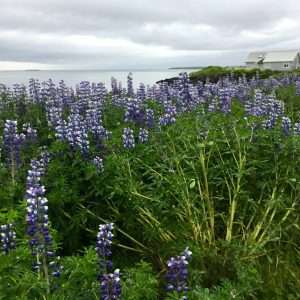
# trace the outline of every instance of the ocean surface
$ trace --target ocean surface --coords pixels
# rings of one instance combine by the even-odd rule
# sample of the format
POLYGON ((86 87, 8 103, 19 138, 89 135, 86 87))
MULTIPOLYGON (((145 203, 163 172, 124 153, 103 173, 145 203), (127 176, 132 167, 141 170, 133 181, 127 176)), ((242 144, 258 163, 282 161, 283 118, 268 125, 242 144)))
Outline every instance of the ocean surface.
MULTIPOLYGON (((115 77, 118 81, 121 81, 124 87, 127 85, 127 77, 130 71, 133 75, 133 84, 136 89, 140 83, 147 85, 153 85, 158 81, 164 79, 178 76, 178 75, 181 70, 167 69, 156 69, 146 70, 53 70, 31 71, 0 71, 0 82, 11 88, 15 83, 28 85, 29 79, 32 78, 37 79, 41 82, 52 79, 55 84, 58 84, 60 80, 64 80, 67 86, 72 86, 74 89, 81 81, 100 82, 105 83, 105 85, 109 90, 111 86, 111 76, 115 77)), ((190 70, 183 70, 181 71, 191 72, 196 70, 188 69, 190 70)))

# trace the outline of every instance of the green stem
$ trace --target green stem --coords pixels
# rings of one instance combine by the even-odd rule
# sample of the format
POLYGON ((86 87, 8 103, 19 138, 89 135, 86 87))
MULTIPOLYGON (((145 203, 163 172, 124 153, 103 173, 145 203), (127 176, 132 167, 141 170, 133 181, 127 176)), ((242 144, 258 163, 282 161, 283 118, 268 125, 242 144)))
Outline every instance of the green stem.
POLYGON ((15 171, 16 173, 15 166, 16 168, 15 163, 13 148, 13 144, 14 143, 10 142, 10 147, 11 163, 11 171, 12 185, 15 185, 15 171))
MULTIPOLYGON (((138 241, 125 232, 119 228, 117 228, 115 229, 124 235, 133 242, 141 247, 146 250, 152 252, 152 250, 146 246, 142 244, 138 241)), ((85 209, 87 213, 98 219, 102 222, 106 223, 110 223, 108 221, 96 215, 91 211, 84 206, 82 204, 78 203, 78 206, 83 209, 85 209)))
MULTIPOLYGON (((241 181, 243 174, 242 172, 244 168, 246 159, 246 154, 243 154, 242 152, 240 140, 235 128, 233 130, 235 134, 237 143, 238 153, 238 158, 233 154, 234 159, 236 163, 238 172, 237 177, 236 184, 234 184, 234 180, 232 177, 231 179, 233 187, 233 195, 229 210, 229 218, 226 233, 226 241, 230 241, 232 239, 233 225, 237 206, 238 202, 238 197, 240 192, 241 186, 241 181)), ((245 145, 244 147, 244 153, 245 151, 245 145)))
POLYGON ((42 264, 43 271, 45 280, 46 280, 47 286, 47 295, 50 295, 50 283, 48 269, 47 265, 46 254, 44 250, 41 254, 42 264))
POLYGON ((205 163, 205 160, 203 151, 201 148, 200 152, 200 156, 199 156, 202 173, 204 181, 204 195, 206 200, 208 213, 209 219, 209 223, 211 238, 211 242, 214 242, 215 238, 214 225, 214 203, 212 197, 210 197, 210 193, 208 179, 208 172, 207 167, 205 163))

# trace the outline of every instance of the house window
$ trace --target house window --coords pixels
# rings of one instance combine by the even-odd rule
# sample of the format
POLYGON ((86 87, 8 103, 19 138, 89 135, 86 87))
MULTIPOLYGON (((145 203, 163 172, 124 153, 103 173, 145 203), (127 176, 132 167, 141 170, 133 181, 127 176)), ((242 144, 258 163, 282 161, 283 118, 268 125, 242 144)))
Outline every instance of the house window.
POLYGON ((282 66, 285 68, 289 68, 289 65, 290 64, 286 63, 282 66))

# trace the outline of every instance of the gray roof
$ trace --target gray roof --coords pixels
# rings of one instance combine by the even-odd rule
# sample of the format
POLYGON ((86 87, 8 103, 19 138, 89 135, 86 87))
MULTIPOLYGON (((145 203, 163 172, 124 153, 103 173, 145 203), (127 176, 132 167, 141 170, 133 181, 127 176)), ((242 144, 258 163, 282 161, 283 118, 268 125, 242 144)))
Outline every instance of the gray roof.
POLYGON ((264 60, 264 63, 277 62, 289 62, 294 61, 295 58, 299 52, 297 51, 275 51, 271 52, 268 52, 264 60))
POLYGON ((264 58, 268 52, 250 52, 245 62, 248 63, 257 63, 263 59, 264 59, 264 58))

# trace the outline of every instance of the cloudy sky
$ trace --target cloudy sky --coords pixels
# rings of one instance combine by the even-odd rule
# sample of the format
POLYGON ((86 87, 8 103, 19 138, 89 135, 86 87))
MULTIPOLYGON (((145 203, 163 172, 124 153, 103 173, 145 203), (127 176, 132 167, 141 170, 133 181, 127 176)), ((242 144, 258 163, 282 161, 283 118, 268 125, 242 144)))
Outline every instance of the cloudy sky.
POLYGON ((27 69, 31 68, 48 69, 78 69, 167 68, 177 66, 237 65, 242 65, 249 51, 258 50, 300 50, 300 6, 298 0, 175 0, 24 0, 0 0, 0 69, 27 69))

